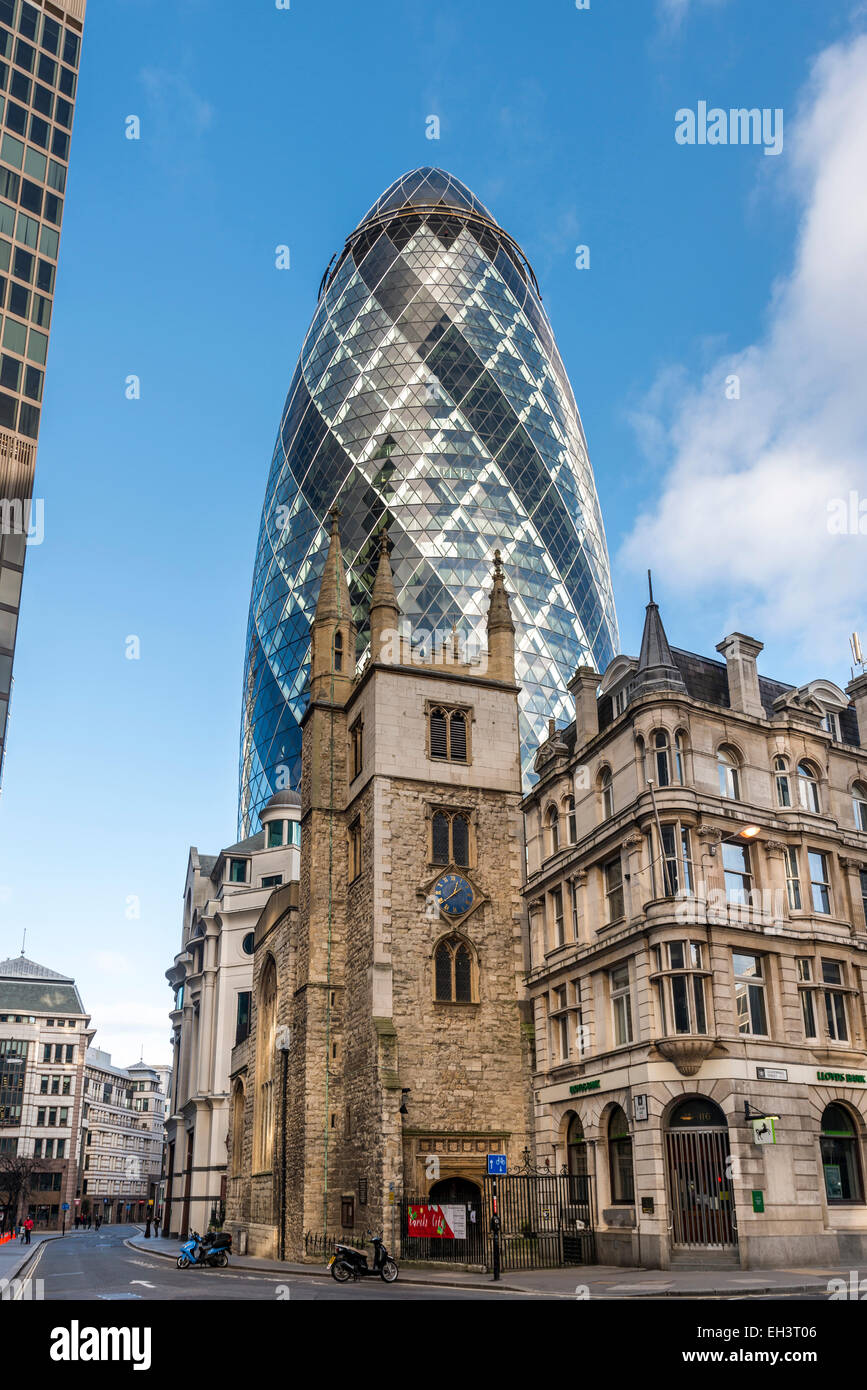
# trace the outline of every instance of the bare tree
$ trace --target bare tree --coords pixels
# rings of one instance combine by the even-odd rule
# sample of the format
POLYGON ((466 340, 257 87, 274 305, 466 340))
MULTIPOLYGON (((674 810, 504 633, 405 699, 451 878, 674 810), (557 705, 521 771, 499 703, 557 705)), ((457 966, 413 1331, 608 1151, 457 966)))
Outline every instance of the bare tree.
POLYGON ((0 1156, 0 1200, 4 1213, 4 1227, 8 1229, 16 1224, 19 1219, 19 1210, 29 1195, 33 1176, 37 1169, 36 1159, 3 1152, 0 1156))

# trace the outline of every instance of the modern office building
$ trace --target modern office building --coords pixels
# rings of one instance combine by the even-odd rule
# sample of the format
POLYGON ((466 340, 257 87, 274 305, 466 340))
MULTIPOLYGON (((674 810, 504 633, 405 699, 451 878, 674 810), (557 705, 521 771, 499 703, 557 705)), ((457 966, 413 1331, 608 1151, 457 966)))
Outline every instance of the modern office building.
POLYGON ((298 785, 301 759, 300 721, 306 707, 311 623, 326 558, 330 510, 338 504, 352 607, 358 622, 358 655, 363 655, 369 634, 367 615, 377 559, 377 531, 388 525, 399 604, 425 655, 448 642, 454 624, 463 651, 483 653, 487 586, 492 554, 500 548, 510 577, 516 630, 524 774, 532 777, 532 750, 544 736, 548 717, 568 716, 567 683, 578 663, 591 661, 603 670, 617 648, 616 620, 603 527, 580 417, 531 266, 518 245, 463 183, 439 169, 422 168, 402 176, 373 204, 324 275, 318 305, 286 398, 266 490, 252 589, 244 680, 240 775, 240 832, 248 835, 273 790, 298 785))
POLYGON ((528 851, 529 983, 536 1025, 535 1104, 537 1161, 569 1174, 567 1201, 547 1208, 558 1229, 592 1222, 599 1262, 653 1266, 863 1266, 867 1243, 867 677, 859 674, 844 691, 821 677, 796 688, 758 675, 759 642, 735 632, 717 645, 722 661, 669 647, 657 607, 650 602, 639 658, 618 656, 602 676, 586 667, 575 674, 573 719, 546 739, 536 759, 539 779, 525 800, 528 851))
POLYGON ((82 1108, 84 1056, 94 1033, 73 979, 22 956, 0 962, 0 1158, 30 1160, 24 1186, 13 1192, 8 1185, 16 1179, 0 1162, 0 1223, 9 1224, 30 1214, 39 1228, 57 1229, 62 1225, 64 1203, 72 1214, 76 1190, 79 1127, 82 1108))
POLYGON ((99 1218, 108 1223, 140 1222, 153 1214, 158 1199, 164 1136, 165 1094, 169 1068, 153 1068, 141 1062, 124 1069, 113 1065, 110 1053, 90 1046, 85 1054, 84 1095, 80 1143, 79 1185, 76 1216, 99 1218))
POLYGON ((34 475, 58 257, 86 0, 0 0, 0 345, 0 780, 5 753, 14 654, 27 543, 39 543, 43 529, 42 503, 33 500, 34 475))

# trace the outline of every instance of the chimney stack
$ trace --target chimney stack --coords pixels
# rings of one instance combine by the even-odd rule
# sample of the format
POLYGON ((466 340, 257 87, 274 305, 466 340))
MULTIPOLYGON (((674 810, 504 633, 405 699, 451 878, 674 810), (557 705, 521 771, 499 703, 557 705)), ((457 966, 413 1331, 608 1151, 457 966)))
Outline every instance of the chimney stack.
POLYGON ((859 740, 860 747, 867 748, 867 672, 862 672, 847 685, 846 692, 854 705, 858 724, 859 740))
POLYGON ((730 705, 731 709, 758 718, 766 718, 760 696, 757 666, 757 656, 763 649, 763 643, 741 633, 733 633, 726 637, 716 648, 726 659, 730 705))
POLYGON ((597 691, 600 681, 600 674, 591 666, 579 666, 568 684, 568 688, 575 702, 576 736, 576 747, 582 746, 591 740, 599 731, 597 699, 597 691))

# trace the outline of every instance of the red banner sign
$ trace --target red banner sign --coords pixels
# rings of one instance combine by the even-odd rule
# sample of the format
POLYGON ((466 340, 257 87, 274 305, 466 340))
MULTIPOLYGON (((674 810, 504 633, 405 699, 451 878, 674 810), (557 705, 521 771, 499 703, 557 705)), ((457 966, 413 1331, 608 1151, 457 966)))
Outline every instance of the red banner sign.
POLYGON ((455 1239, 455 1233, 448 1221, 442 1207, 431 1205, 409 1205, 408 1210, 406 1235, 410 1237, 455 1239))

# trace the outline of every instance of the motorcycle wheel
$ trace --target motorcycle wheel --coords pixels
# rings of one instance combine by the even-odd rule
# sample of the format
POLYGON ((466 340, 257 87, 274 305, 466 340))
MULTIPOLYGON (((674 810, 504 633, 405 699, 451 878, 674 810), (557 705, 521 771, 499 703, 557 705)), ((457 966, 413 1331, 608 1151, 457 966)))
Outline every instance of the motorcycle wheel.
POLYGON ((348 1263, 342 1260, 337 1260, 331 1267, 332 1277, 339 1283, 346 1283, 352 1276, 353 1271, 348 1263))
POLYGON ((389 1258, 384 1262, 380 1272, 383 1280, 387 1283, 392 1283, 398 1278, 398 1267, 395 1261, 389 1258))
POLYGON ((218 1268, 225 1268, 229 1263, 227 1254, 219 1254, 216 1258, 215 1262, 218 1268))
POLYGON ((188 1256, 184 1255, 180 1255, 177 1259, 177 1267, 182 1270, 189 1267, 190 1263, 188 1256))

